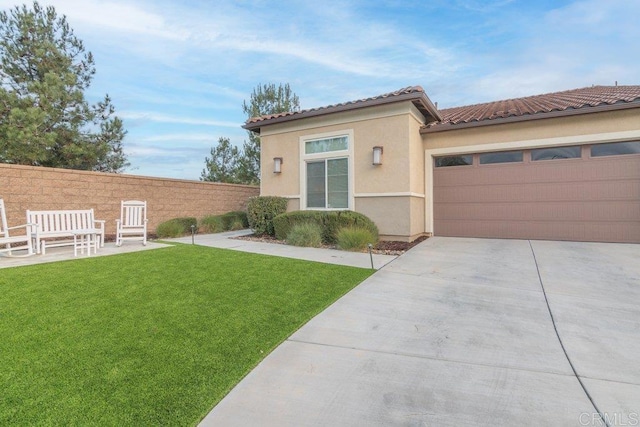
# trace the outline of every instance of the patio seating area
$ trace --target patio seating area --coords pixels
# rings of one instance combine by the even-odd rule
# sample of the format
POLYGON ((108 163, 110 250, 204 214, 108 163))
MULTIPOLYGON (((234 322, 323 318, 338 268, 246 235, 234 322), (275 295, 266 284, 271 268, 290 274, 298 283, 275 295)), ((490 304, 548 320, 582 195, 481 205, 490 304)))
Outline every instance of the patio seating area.
MULTIPOLYGON (((9 227, 5 207, 4 200, 0 197, 0 258, 7 258, 0 263, 0 268, 56 261, 69 258, 71 253, 66 247, 73 247, 73 256, 98 254, 98 249, 105 249, 105 221, 95 219, 94 209, 52 210, 26 210, 26 224, 9 227), (10 230, 19 230, 23 229, 22 234, 10 234, 10 230), (37 254, 42 255, 30 260, 23 259, 37 254), (51 254, 51 250, 59 248, 51 254)), ((108 246, 103 255, 125 252, 130 250, 118 251, 114 248, 122 246, 123 241, 142 241, 143 248, 147 246, 147 208, 146 201, 121 201, 121 217, 116 220, 116 243, 108 246)))

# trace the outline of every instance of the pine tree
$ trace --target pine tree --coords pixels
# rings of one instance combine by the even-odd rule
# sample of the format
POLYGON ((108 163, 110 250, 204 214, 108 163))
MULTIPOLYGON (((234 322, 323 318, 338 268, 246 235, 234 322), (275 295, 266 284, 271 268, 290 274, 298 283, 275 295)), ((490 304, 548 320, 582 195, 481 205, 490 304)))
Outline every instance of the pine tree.
POLYGON ((200 181, 207 181, 229 183, 239 183, 237 175, 238 169, 237 165, 240 153, 237 147, 233 146, 228 138, 220 137, 216 146, 211 148, 211 158, 205 158, 205 169, 202 170, 200 181))
MULTIPOLYGON (((211 149, 211 158, 204 159, 206 164, 201 176, 201 180, 208 181, 228 182, 255 185, 260 184, 260 138, 252 132, 248 132, 249 141, 245 141, 241 150, 231 146, 228 138, 220 138, 217 146, 211 149)), ((243 101, 243 111, 249 118, 278 113, 300 111, 298 96, 294 94, 288 83, 284 85, 266 84, 256 86, 251 94, 249 102, 243 101)))
POLYGON ((35 1, 32 7, 18 6, 8 12, 0 12, 0 162, 77 169, 119 172, 129 165, 122 147, 122 141, 126 133, 121 120, 114 115, 115 109, 108 95, 95 105, 89 105, 83 94, 90 85, 96 70, 92 53, 86 52, 82 41, 75 36, 64 15, 60 17, 52 6, 44 7, 35 1))
MULTIPOLYGON (((270 84, 259 84, 252 92, 249 103, 243 101, 243 111, 246 115, 248 119, 261 116, 287 112, 294 112, 300 110, 299 99, 297 95, 292 91, 288 83, 284 85, 280 84, 276 86, 272 83, 270 84)), ((238 167, 238 178, 240 182, 251 184, 259 184, 260 180, 260 137, 249 130, 248 135, 249 140, 244 142, 241 156, 238 167)))

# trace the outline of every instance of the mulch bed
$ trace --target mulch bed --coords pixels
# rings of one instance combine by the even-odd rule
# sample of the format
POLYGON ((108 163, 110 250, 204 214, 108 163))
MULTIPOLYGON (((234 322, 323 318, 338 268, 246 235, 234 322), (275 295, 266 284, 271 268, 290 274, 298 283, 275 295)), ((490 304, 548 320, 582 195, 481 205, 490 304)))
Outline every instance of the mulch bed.
MULTIPOLYGON (((391 241, 382 241, 375 245, 372 252, 376 254, 391 255, 401 255, 410 249, 428 238, 428 236, 422 236, 411 242, 391 241)), ((252 234, 250 235, 235 237, 233 239, 253 241, 266 243, 281 244, 286 244, 286 241, 279 240, 274 237, 267 235, 258 235, 252 234)), ((336 245, 324 245, 321 247, 328 249, 337 249, 336 245)))

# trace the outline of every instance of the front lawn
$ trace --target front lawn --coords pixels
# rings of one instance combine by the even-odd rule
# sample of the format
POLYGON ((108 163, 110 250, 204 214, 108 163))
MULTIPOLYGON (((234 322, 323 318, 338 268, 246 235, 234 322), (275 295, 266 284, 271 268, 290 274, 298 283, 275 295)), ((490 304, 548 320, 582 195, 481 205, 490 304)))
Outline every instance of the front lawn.
POLYGON ((276 346, 307 321, 371 274, 368 270, 188 245, 177 245, 170 248, 0 270, 0 425, 196 425, 230 389, 276 346))

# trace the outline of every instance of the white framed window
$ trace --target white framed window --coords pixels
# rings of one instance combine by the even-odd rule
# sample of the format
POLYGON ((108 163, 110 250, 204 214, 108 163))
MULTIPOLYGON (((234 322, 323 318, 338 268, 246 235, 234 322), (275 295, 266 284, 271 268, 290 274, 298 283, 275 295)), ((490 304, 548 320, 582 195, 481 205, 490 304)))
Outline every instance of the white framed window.
POLYGON ((349 131, 305 136, 300 138, 301 198, 301 209, 334 210, 353 209, 353 131, 349 131))

